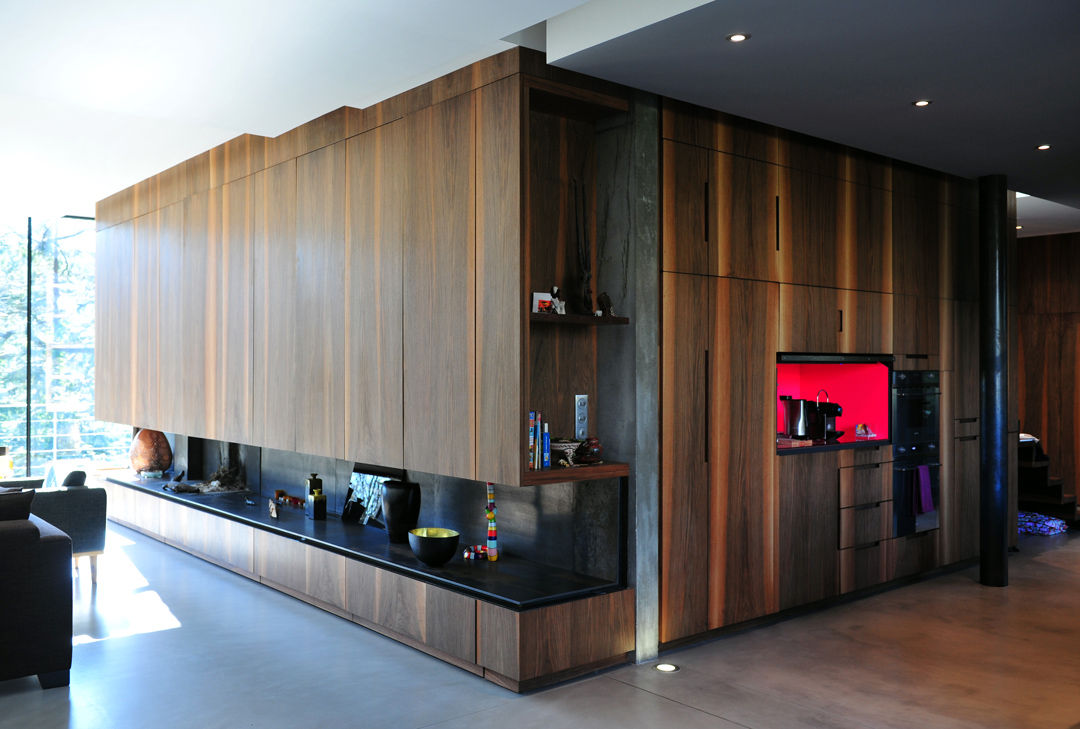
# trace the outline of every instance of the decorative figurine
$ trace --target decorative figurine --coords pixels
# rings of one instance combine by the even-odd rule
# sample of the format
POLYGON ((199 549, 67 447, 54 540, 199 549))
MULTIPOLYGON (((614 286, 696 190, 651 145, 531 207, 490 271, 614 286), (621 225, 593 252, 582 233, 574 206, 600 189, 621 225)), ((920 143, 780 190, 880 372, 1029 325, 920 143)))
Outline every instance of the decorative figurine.
POLYGON ((566 302, 561 297, 560 291, 558 286, 553 286, 551 292, 551 301, 554 314, 564 315, 566 312, 566 302))
POLYGON ((487 539, 487 557, 488 561, 497 561, 498 555, 496 517, 497 510, 494 500, 494 484, 491 482, 487 482, 487 497, 488 501, 485 513, 488 522, 487 539))
POLYGON ((584 465, 588 465, 602 463, 602 455, 603 449, 599 439, 594 436, 589 436, 579 448, 576 455, 576 462, 584 465))
POLYGON ((612 300, 606 291, 605 292, 601 292, 597 298, 598 308, 596 315, 600 316, 609 317, 615 316, 612 300))
POLYGON ((276 519, 278 518, 277 503, 272 499, 268 500, 269 514, 270 517, 276 519))

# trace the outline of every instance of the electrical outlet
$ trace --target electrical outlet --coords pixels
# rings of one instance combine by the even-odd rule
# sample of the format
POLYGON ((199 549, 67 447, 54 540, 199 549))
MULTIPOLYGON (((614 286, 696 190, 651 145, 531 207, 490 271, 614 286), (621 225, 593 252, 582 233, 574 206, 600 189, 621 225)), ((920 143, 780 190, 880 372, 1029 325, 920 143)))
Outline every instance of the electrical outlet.
POLYGON ((588 395, 575 395, 574 435, 576 440, 585 440, 588 436, 588 395))

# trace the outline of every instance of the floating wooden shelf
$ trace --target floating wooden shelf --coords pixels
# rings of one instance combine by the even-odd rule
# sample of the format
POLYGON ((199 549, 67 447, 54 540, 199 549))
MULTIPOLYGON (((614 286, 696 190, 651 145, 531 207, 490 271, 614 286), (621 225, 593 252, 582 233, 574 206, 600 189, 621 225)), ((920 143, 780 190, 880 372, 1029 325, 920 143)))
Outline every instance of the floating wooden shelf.
POLYGON ((609 462, 596 465, 578 466, 567 468, 557 466, 540 470, 530 470, 525 473, 522 480, 523 486, 596 480, 625 477, 629 475, 629 467, 627 463, 609 462))
POLYGON ((628 325, 629 317, 607 316, 594 316, 574 314, 567 314, 563 315, 538 313, 530 313, 530 322, 534 323, 579 326, 628 325))

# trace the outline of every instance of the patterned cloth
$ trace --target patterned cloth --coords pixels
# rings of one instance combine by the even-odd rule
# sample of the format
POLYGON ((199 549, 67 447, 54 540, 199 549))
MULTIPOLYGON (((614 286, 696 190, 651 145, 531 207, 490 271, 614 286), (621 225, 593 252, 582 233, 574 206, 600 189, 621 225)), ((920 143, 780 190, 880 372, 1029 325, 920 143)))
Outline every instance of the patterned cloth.
POLYGON ((1061 519, 1046 516, 1030 512, 1018 512, 1018 531, 1022 533, 1046 535, 1046 536, 1060 534, 1066 532, 1068 528, 1067 524, 1061 519))

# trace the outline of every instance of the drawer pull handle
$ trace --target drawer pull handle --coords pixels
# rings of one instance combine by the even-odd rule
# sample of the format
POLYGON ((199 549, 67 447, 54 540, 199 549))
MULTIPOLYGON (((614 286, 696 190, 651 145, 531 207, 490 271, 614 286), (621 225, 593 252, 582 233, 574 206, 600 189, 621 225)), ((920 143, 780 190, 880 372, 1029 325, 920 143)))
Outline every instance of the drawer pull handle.
POLYGON ((978 421, 978 417, 969 417, 967 418, 962 418, 958 419, 958 423, 974 423, 978 421))
POLYGON ((880 540, 871 543, 860 545, 854 547, 855 550, 862 550, 874 548, 880 546, 880 540))
POLYGON ((929 360, 929 354, 904 354, 905 358, 909 359, 922 360, 929 360))
POLYGON ((852 508, 856 511, 863 511, 878 508, 881 506, 882 502, 878 501, 880 502, 876 502, 858 505, 852 508))
POLYGON ((853 467, 853 470, 859 471, 879 469, 881 465, 880 463, 876 463, 872 464, 866 464, 853 467))
POLYGON ((966 436, 960 437, 957 439, 960 441, 969 441, 976 440, 980 437, 977 435, 968 435, 970 436, 966 436))

